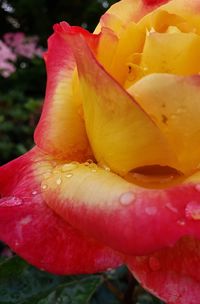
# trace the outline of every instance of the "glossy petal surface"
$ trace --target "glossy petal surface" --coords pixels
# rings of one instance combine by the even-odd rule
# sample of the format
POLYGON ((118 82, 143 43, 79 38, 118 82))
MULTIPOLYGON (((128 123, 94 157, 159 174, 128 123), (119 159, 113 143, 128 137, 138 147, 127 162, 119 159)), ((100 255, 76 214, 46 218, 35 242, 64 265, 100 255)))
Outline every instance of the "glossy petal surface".
POLYGON ((44 181, 48 189, 43 194, 44 199, 51 208, 74 227, 81 230, 83 234, 90 235, 101 242, 110 246, 116 250, 126 254, 135 255, 144 255, 167 246, 172 246, 183 236, 191 236, 200 237, 200 194, 198 182, 186 181, 181 185, 165 189, 158 189, 151 190, 136 186, 126 181, 118 176, 91 163, 87 164, 73 164, 68 165, 58 164, 49 179, 44 181))
POLYGON ((32 264, 47 271, 59 274, 91 273, 105 270, 109 267, 115 267, 120 264, 120 259, 112 250, 89 238, 83 237, 80 232, 74 229, 65 221, 53 212, 45 203, 42 192, 47 190, 40 181, 47 178, 48 170, 45 158, 50 159, 45 155, 37 150, 39 149, 34 149, 28 153, 0 169, 0 184, 2 197, 0 200, 0 239, 6 243, 18 254, 32 264), (35 164, 39 167, 38 172, 35 171, 35 164))

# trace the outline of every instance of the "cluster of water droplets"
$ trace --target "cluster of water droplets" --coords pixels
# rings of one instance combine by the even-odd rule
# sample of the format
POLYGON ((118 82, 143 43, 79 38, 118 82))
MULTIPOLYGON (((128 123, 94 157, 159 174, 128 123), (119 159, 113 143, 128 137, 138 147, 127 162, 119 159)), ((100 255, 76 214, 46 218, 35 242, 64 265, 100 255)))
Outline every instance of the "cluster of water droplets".
MULTIPOLYGON (((81 167, 86 167, 91 171, 89 172, 93 173, 97 172, 98 167, 96 163, 91 159, 87 159, 84 163, 80 163, 76 161, 74 161, 67 163, 51 163, 52 167, 47 169, 40 175, 42 176, 41 189, 42 192, 48 190, 49 186, 49 182, 53 181, 56 186, 61 186, 64 180, 72 178, 76 173, 76 170, 80 168, 81 167)), ((32 190, 32 195, 34 196, 38 194, 38 191, 34 190, 33 192, 32 190)), ((103 168, 107 171, 108 171, 108 168, 103 168)))

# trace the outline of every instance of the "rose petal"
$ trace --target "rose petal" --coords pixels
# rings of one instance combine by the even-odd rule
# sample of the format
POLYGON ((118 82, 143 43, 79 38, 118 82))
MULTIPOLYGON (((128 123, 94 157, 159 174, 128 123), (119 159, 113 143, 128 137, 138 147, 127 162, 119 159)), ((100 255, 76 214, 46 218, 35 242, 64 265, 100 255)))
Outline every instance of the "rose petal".
POLYGON ((40 179, 47 178, 47 161, 48 157, 37 149, 36 148, 12 162, 0 168, 0 186, 2 198, 0 200, 0 239, 7 244, 18 254, 32 264, 47 271, 59 274, 91 273, 105 270, 109 267, 116 267, 121 263, 120 258, 110 249, 90 238, 83 237, 80 232, 74 229, 65 221, 53 212, 44 202, 42 193, 47 189, 40 186, 40 179), (34 168, 36 164, 39 168, 37 173, 34 168))
POLYGON ((168 0, 123 0, 116 3, 110 7, 107 11, 101 18, 100 22, 95 31, 95 33, 97 33, 101 31, 101 27, 107 27, 113 30, 120 35, 120 33, 123 29, 128 23, 133 21, 136 22, 140 20, 143 16, 155 9, 164 3, 168 2, 168 0))
POLYGON ((142 56, 140 65, 143 71, 143 74, 160 73, 168 73, 182 75, 190 75, 199 73, 200 69, 200 64, 198 59, 200 50, 200 37, 193 33, 182 33, 177 31, 177 33, 153 33, 148 35, 145 42, 142 56))
POLYGON ((126 259, 129 264, 130 270, 132 270, 133 274, 142 285, 153 294, 170 304, 199 304, 200 300, 200 272, 198 266, 200 262, 200 241, 190 238, 184 238, 177 243, 173 248, 165 248, 155 253, 148 256, 136 257, 130 257, 126 259))
MULTIPOLYGON (((73 86, 76 84, 76 76, 74 72, 75 68, 75 62, 72 52, 64 38, 58 33, 59 29, 57 25, 57 32, 50 37, 48 44, 48 51, 45 56, 46 65, 48 78, 47 83, 45 102, 41 118, 35 132, 35 141, 40 148, 49 153, 59 158, 75 159, 82 160, 91 155, 88 142, 81 110, 82 107, 80 99, 77 93, 77 88, 73 86)), ((80 27, 79 33, 85 33, 80 27)), ((75 33, 78 29, 73 27, 75 33)), ((61 24, 60 27, 65 25, 61 24)), ((96 41, 94 37, 94 43, 96 41)))
POLYGON ((199 165, 200 145, 199 141, 200 133, 199 116, 200 118, 200 105, 199 101, 200 95, 200 75, 184 77, 166 74, 153 74, 143 78, 130 88, 129 91, 146 112, 151 117, 162 132, 171 146, 171 148, 177 156, 177 163, 176 168, 181 171, 191 174, 199 165))
POLYGON ((84 114, 87 132, 94 154, 99 163, 106 164, 114 171, 123 174, 136 167, 158 163, 159 164, 164 164, 169 161, 173 162, 173 158, 167 146, 165 141, 158 131, 158 130, 146 114, 141 109, 138 105, 116 81, 110 77, 102 67, 98 63, 93 56, 84 39, 80 35, 66 34, 66 38, 71 44, 76 60, 79 73, 80 85, 83 95, 83 104, 84 114), (148 149, 148 153, 140 153, 145 150, 148 149))
POLYGON ((58 165, 55 170, 54 174, 45 182, 49 189, 43 193, 44 199, 50 207, 74 227, 81 230, 85 235, 89 235, 110 246, 116 250, 126 254, 137 255, 144 255, 167 246, 173 246, 177 240, 186 235, 194 236, 200 239, 200 188, 198 184, 194 182, 187 182, 181 185, 170 188, 151 190, 139 187, 127 182, 118 176, 112 173, 97 167, 93 164, 90 165, 78 164, 69 172, 63 171, 63 165, 58 165))

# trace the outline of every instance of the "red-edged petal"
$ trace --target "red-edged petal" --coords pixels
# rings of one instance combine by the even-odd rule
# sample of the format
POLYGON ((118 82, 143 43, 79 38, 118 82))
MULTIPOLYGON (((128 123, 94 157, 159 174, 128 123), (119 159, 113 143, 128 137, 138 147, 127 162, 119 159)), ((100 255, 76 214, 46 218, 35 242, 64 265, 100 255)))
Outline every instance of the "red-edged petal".
MULTIPOLYGON (((45 55, 47 74, 47 84, 45 101, 42 114, 38 125, 35 132, 35 142, 41 149, 61 159, 73 159, 82 160, 87 158, 91 155, 88 142, 82 115, 82 107, 80 98, 77 92, 75 66, 73 54, 66 41, 60 33, 68 25, 64 22, 55 26, 55 33, 49 38, 48 45, 48 51, 45 55)), ((98 44, 98 37, 89 33, 81 28, 75 27, 71 27, 72 32, 84 35, 91 47, 94 51, 98 44)))
POLYGON ((120 258, 110 249, 105 247, 99 243, 92 239, 83 237, 80 232, 74 229, 65 221, 53 212, 45 203, 42 197, 42 191, 45 191, 45 187, 41 188, 39 181, 42 176, 33 169, 36 162, 40 169, 45 165, 45 155, 38 151, 38 149, 35 149, 14 161, 0 168, 0 186, 2 198, 0 200, 0 239, 7 244, 18 254, 32 264, 47 271, 59 274, 65 274, 88 273, 102 271, 110 267, 117 267, 120 263, 120 258))
POLYGON ((144 255, 167 246, 172 246, 183 236, 192 236, 200 238, 200 193, 198 184, 194 182, 165 189, 157 189, 151 190, 136 186, 128 182, 116 175, 100 168, 82 164, 78 164, 74 169, 69 172, 63 172, 63 165, 58 165, 50 178, 45 182, 49 189, 43 193, 45 200, 51 208, 67 221, 74 227, 81 230, 86 235, 90 235, 95 238, 116 250, 126 254, 135 255, 144 255))
POLYGON ((173 248, 165 248, 148 256, 132 257, 127 258, 128 265, 136 278, 143 286, 158 297, 170 304, 200 304, 200 270, 198 266, 200 262, 200 241, 190 238, 184 238, 177 243, 173 248))

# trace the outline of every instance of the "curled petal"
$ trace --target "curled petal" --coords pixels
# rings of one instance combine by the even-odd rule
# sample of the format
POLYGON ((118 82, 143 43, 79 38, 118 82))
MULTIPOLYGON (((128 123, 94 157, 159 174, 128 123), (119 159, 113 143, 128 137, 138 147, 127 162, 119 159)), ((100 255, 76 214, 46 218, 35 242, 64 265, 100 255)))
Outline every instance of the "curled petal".
MULTIPOLYGON (((66 41, 60 34, 61 27, 67 26, 67 24, 63 23, 55 28, 55 33, 49 38, 48 45, 48 50, 45 57, 47 72, 47 84, 45 101, 42 114, 38 125, 35 132, 35 142, 41 149, 61 159, 72 159, 82 160, 91 155, 81 110, 82 108, 81 101, 77 93, 76 82, 75 62, 73 54, 66 41)), ((92 46, 95 47, 97 41, 94 35, 86 38, 91 42, 92 46), (95 39, 88 39, 92 37, 95 39)), ((79 30, 83 35, 87 32, 79 28, 79 30)), ((77 28, 73 26, 73 31, 76 32, 77 28)))
POLYGON ((48 190, 43 193, 44 199, 51 208, 74 227, 81 230, 86 235, 90 235, 101 242, 111 246, 112 248, 125 254, 134 255, 145 255, 164 247, 173 246, 182 236, 193 236, 200 239, 200 196, 199 185, 195 182, 186 182, 180 186, 176 186, 165 189, 157 189, 151 190, 135 186, 116 175, 110 172, 93 165, 77 164, 70 172, 63 170, 63 165, 57 167, 55 173, 48 181, 48 190))
POLYGON ((105 270, 109 267, 117 267, 121 262, 119 256, 110 249, 104 246, 92 239, 87 237, 83 237, 81 233, 72 227, 65 221, 53 212, 45 203, 42 192, 46 191, 45 185, 41 186, 41 179, 47 178, 48 172, 48 166, 46 161, 48 157, 36 148, 14 161, 0 168, 0 186, 2 198, 0 200, 0 239, 7 244, 18 254, 32 264, 42 269, 53 273, 62 274, 91 273, 105 270), (36 163, 40 169, 37 173, 34 167, 36 163))

